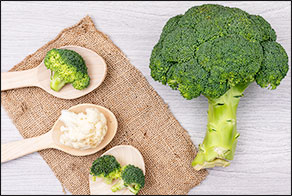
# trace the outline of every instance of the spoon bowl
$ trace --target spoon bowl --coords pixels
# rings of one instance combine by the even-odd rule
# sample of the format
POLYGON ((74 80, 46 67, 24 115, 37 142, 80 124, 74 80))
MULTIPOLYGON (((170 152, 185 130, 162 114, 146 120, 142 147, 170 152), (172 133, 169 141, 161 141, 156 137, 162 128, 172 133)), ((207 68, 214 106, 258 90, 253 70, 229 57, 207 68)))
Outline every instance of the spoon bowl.
POLYGON ((43 135, 31 138, 5 144, 1 144, 1 163, 23 156, 30 153, 45 149, 52 148, 60 150, 72 155, 77 156, 84 156, 88 155, 93 154, 104 148, 114 137, 116 133, 118 125, 117 119, 113 113, 108 109, 98 105, 90 104, 80 104, 67 109, 70 111, 76 113, 84 112, 88 108, 95 108, 102 112, 107 120, 107 128, 108 126, 107 132, 100 144, 97 147, 83 150, 74 148, 64 145, 60 143, 60 138, 61 134, 60 127, 65 124, 59 119, 55 123, 53 127, 50 131, 43 135))
MULTIPOLYGON (((101 156, 106 155, 113 155, 116 159, 121 165, 121 167, 126 166, 124 165, 130 164, 134 165, 142 170, 145 176, 146 169, 145 171, 145 165, 143 157, 139 150, 134 147, 130 145, 120 145, 112 148, 101 155, 101 156)), ((113 181, 113 183, 111 184, 107 184, 100 178, 96 178, 95 182, 92 179, 92 175, 89 175, 89 179, 90 193, 92 195, 135 195, 127 189, 123 189, 116 192, 111 192, 111 187, 115 184, 117 180, 113 181)))
POLYGON ((74 88, 71 84, 66 84, 58 93, 50 88, 50 81, 51 71, 46 68, 44 64, 44 60, 35 68, 23 71, 9 72, 5 72, 1 73, 1 91, 17 88, 33 86, 39 87, 56 97, 64 99, 74 99, 85 95, 89 93, 98 87, 104 81, 107 71, 107 67, 104 59, 95 52, 89 49, 83 47, 77 46, 70 45, 66 46, 60 47, 60 49, 67 49, 72 50, 80 54, 84 60, 86 65, 88 69, 88 73, 90 78, 90 83, 88 87, 82 90, 78 90, 74 88))
POLYGON ((60 132, 60 127, 65 125, 64 124, 64 123, 58 119, 54 125, 51 131, 52 131, 52 138, 54 142, 55 146, 55 148, 63 151, 69 154, 76 156, 84 156, 88 155, 93 154, 104 148, 114 137, 116 133, 118 124, 117 120, 114 114, 109 110, 108 109, 98 105, 90 104, 79 104, 68 109, 68 111, 76 113, 81 113, 81 112, 85 113, 86 108, 95 108, 102 112, 107 120, 107 125, 108 129, 106 134, 101 142, 97 147, 83 150, 79 149, 77 149, 64 145, 60 143, 60 137, 62 134, 61 130, 60 132))

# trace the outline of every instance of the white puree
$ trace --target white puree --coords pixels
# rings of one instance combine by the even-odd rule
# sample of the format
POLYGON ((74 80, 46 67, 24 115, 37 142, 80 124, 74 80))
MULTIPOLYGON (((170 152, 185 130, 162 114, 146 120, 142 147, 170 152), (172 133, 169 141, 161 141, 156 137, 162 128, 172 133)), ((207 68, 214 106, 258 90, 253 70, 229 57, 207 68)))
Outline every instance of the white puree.
POLYGON ((107 131, 107 121, 103 113, 99 112, 96 108, 86 108, 86 114, 82 113, 82 112, 77 114, 66 110, 62 110, 60 119, 65 125, 60 128, 62 133, 60 137, 60 142, 65 145, 78 149, 82 149, 82 150, 91 148, 95 148, 103 139, 107 131))

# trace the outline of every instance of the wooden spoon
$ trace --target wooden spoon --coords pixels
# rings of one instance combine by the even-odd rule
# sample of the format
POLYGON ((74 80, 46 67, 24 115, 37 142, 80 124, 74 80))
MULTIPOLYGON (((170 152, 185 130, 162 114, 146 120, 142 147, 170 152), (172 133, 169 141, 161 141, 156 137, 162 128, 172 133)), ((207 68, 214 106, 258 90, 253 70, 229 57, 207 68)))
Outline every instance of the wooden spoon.
POLYGON ((1 91, 17 88, 34 86, 39 87, 56 97, 64 99, 74 99, 82 96, 87 94, 95 89, 102 83, 106 76, 107 68, 105 61, 98 54, 91 50, 78 46, 63 46, 62 49, 67 49, 75 51, 80 54, 85 61, 86 65, 88 69, 88 73, 90 77, 90 83, 88 87, 82 90, 77 90, 70 84, 65 85, 58 93, 50 88, 50 81, 51 71, 46 68, 43 61, 35 68, 23 71, 9 72, 5 72, 1 73, 1 91))
POLYGON ((27 154, 42 150, 43 149, 54 148, 75 156, 84 156, 92 154, 102 149, 112 140, 116 133, 118 124, 117 120, 114 114, 109 110, 101 106, 92 104, 80 104, 67 109, 70 111, 76 113, 85 112, 86 108, 95 108, 104 114, 107 120, 107 124, 108 130, 101 143, 95 148, 88 149, 84 150, 77 149, 61 144, 59 139, 61 134, 60 127, 64 125, 62 121, 58 119, 51 130, 45 134, 35 137, 5 144, 1 144, 1 163, 23 156, 27 154))
MULTIPOLYGON (((145 176, 145 164, 143 158, 141 154, 137 149, 132 146, 128 145, 120 145, 112 148, 100 156, 107 155, 113 155, 121 165, 122 167, 128 164, 130 164, 134 165, 142 170, 145 176)), ((126 188, 118 191, 117 192, 113 192, 111 191, 111 187, 115 184, 117 180, 113 181, 113 183, 111 184, 107 184, 100 178, 96 178, 96 182, 92 180, 92 175, 89 175, 90 194, 93 195, 135 195, 127 189, 126 188)))

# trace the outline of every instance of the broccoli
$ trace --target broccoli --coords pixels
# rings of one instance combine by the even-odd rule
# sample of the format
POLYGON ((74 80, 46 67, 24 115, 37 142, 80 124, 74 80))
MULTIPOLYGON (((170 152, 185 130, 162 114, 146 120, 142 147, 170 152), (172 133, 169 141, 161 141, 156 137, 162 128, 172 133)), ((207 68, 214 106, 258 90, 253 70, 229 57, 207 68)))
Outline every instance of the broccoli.
POLYGON ((133 165, 130 165, 130 164, 123 167, 122 170, 119 181, 113 186, 111 190, 114 192, 115 192, 126 187, 133 193, 136 194, 144 187, 145 181, 145 177, 143 171, 139 168, 133 165))
POLYGON ((90 169, 90 173, 93 177, 93 181, 95 181, 97 176, 98 177, 104 179, 104 180, 107 184, 111 184, 113 180, 119 178, 121 169, 121 167, 119 163, 114 156, 110 155, 105 155, 98 158, 93 162, 91 167, 90 169))
POLYGON ((45 57, 44 62, 46 68, 51 70, 52 75, 51 76, 51 80, 50 85, 51 89, 55 91, 59 91, 66 83, 71 83, 74 88, 80 90, 84 89, 89 85, 90 79, 88 74, 86 65, 83 58, 76 52, 71 50, 65 49, 55 49, 55 48, 49 51, 48 51, 45 57))
POLYGON ((219 166, 227 167, 230 163, 229 160, 233 159, 239 134, 236 128, 236 112, 239 101, 242 96, 245 89, 254 81, 262 88, 275 89, 286 75, 288 71, 288 57, 282 46, 276 42, 276 33, 265 19, 257 15, 251 15, 244 11, 237 8, 232 8, 211 4, 206 4, 193 7, 186 11, 184 15, 179 15, 169 19, 162 31, 159 41, 153 48, 150 60, 151 75, 153 79, 180 91, 181 95, 188 100, 204 95, 208 100, 209 106, 207 131, 203 142, 199 147, 198 152, 191 165, 197 170, 219 166))

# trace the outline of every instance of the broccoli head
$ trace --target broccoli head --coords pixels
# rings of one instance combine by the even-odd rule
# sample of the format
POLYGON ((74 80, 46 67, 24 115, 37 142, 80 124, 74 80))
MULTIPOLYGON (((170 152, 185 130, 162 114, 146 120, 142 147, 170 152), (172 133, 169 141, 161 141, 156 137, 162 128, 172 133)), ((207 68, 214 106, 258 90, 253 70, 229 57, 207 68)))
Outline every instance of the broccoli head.
POLYGON ((121 176, 118 182, 112 187, 112 191, 115 192, 126 187, 127 188, 133 193, 136 194, 144 187, 145 183, 145 177, 143 171, 139 168, 133 165, 129 165, 131 164, 124 166, 122 169, 121 176))
POLYGON ((91 167, 90 169, 90 173, 93 177, 93 181, 95 181, 97 176, 98 177, 104 179, 104 180, 107 184, 111 184, 113 180, 119 178, 121 169, 121 167, 119 163, 114 156, 110 155, 105 155, 98 158, 93 162, 91 167))
POLYGON ((262 88, 276 89, 280 82, 286 75, 288 71, 288 57, 282 46, 276 42, 276 33, 269 23, 263 17, 256 15, 251 15, 241 9, 225 7, 220 5, 209 4, 205 4, 200 6, 195 6, 186 11, 184 15, 180 15, 170 18, 164 26, 159 40, 152 51, 150 62, 151 75, 153 79, 180 91, 181 95, 187 99, 192 99, 202 95, 208 98, 209 103, 207 133, 203 142, 199 147, 199 151, 193 163, 194 168, 198 170, 204 168, 229 165, 228 160, 232 160, 239 135, 236 129, 236 111, 239 100, 243 95, 243 91, 254 81, 262 88))
POLYGON ((65 49, 55 49, 48 51, 45 57, 44 62, 45 66, 52 72, 50 86, 53 91, 58 91, 66 84, 70 82, 75 89, 81 90, 87 87, 90 83, 90 79, 88 74, 86 65, 83 58, 76 52, 71 50, 65 49))

